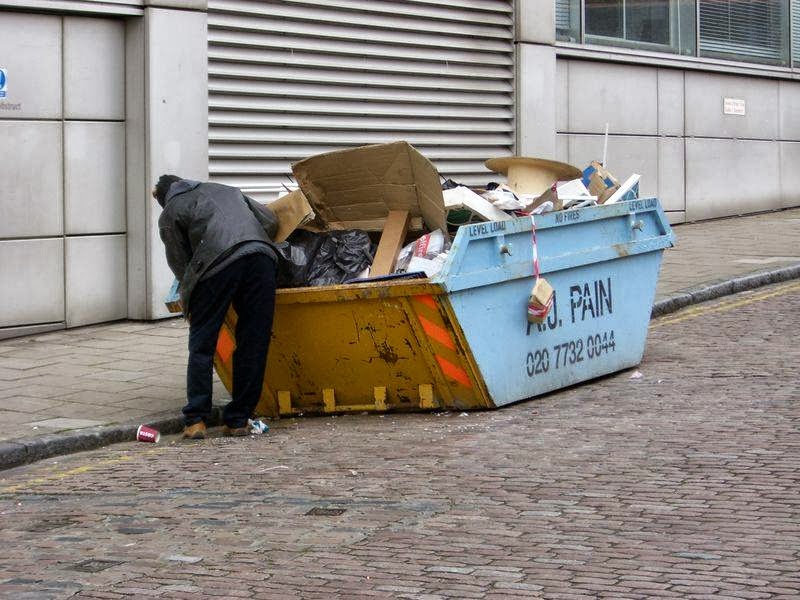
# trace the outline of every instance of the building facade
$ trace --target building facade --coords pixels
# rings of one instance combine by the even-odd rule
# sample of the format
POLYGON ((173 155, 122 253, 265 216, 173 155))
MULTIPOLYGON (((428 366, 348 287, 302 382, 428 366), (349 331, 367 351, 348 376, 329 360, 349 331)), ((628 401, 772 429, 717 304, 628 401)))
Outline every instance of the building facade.
MULTIPOLYGON (((529 37, 544 55, 550 42, 556 55, 556 155, 579 166, 599 152, 606 123, 609 127, 608 168, 624 176, 631 172, 642 173, 642 192, 658 196, 673 222, 692 221, 800 205, 800 176, 794 166, 800 155, 800 6, 799 0, 555 0, 555 34, 548 39, 533 33, 529 37)), ((534 105, 547 105, 547 99, 536 99, 534 105)))
POLYGON ((618 177, 640 172, 642 194, 657 195, 673 223, 800 205, 800 171, 791 168, 800 150, 800 8, 799 0, 616 0, 107 0, 0 0, 0 307, 0 338, 125 318, 152 319, 168 316, 162 302, 171 282, 157 230, 158 207, 148 194, 153 181, 164 171, 238 186, 260 201, 269 201, 292 183, 290 163, 318 152, 399 139, 410 141, 436 164, 442 175, 471 185, 496 178, 482 166, 486 158, 514 154, 553 158, 581 166, 601 156, 608 127, 607 165, 618 177))

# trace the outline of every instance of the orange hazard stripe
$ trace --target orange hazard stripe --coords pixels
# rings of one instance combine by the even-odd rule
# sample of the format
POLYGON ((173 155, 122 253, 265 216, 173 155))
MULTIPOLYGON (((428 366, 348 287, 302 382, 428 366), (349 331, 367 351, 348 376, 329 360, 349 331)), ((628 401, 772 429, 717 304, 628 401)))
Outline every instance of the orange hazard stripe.
POLYGON ((432 309, 436 310, 436 302, 433 297, 434 296, 428 295, 423 295, 419 296, 415 296, 414 299, 420 303, 432 309))
POLYGON ((230 333, 224 326, 220 331, 216 347, 216 351, 223 363, 228 363, 234 351, 234 342, 230 333))
POLYGON ((418 314, 418 316, 421 326, 427 335, 444 346, 454 351, 456 350, 456 345, 452 338, 446 329, 418 314))
POLYGON ((466 387, 471 388, 473 387, 472 382, 466 372, 460 367, 452 363, 439 355, 434 355, 439 364, 441 371, 448 377, 466 387))

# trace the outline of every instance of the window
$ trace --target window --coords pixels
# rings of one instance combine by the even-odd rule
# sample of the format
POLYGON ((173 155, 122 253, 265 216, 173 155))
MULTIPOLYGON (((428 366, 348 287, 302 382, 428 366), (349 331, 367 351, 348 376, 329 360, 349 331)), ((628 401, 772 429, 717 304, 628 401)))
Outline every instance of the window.
POLYGON ((699 55, 710 56, 785 65, 789 65, 789 20, 787 0, 698 0, 699 20, 699 55))
POLYGON ((584 42, 588 43, 627 46, 667 52, 694 54, 694 0, 582 0, 556 0, 556 26, 558 39, 580 42, 580 12, 583 5, 584 42))
POLYGON ((602 36, 640 42, 670 45, 670 40, 672 3, 668 1, 649 0, 585 0, 586 20, 586 34, 590 36, 602 36))
POLYGON ((800 0, 555 0, 557 40, 579 43, 610 45, 695 56, 718 58, 737 61, 746 61, 800 68, 800 0))
POLYGON ((581 42, 580 33, 580 2, 573 0, 555 0, 555 10, 556 32, 557 38, 564 41, 577 42, 581 42))

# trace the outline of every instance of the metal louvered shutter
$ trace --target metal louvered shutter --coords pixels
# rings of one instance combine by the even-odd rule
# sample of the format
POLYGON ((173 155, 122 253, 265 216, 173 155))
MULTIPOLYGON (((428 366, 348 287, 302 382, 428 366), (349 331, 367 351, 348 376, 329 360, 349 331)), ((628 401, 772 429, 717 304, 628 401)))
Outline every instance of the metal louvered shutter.
POLYGON ((443 175, 467 183, 485 182, 492 178, 483 166, 484 159, 513 153, 515 135, 514 110, 513 0, 208 0, 210 174, 214 181, 240 187, 259 200, 273 199, 289 181, 291 163, 317 153, 373 143, 407 140, 435 163, 443 175))
POLYGON ((701 55, 729 55, 733 57, 757 62, 782 63, 786 62, 787 37, 787 0, 699 0, 699 49, 701 55))

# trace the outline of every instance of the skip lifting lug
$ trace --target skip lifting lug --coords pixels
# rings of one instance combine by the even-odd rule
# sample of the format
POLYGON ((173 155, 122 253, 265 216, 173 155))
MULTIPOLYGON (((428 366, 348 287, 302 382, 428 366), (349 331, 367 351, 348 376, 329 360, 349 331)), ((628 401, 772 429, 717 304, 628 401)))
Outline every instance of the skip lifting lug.
POLYGON ((500 254, 505 255, 512 256, 512 244, 505 243, 505 236, 500 234, 497 238, 497 246, 500 254))
POLYGON ((636 218, 636 213, 631 213, 629 217, 630 226, 632 230, 643 231, 644 227, 644 221, 640 219, 638 221, 636 218))

